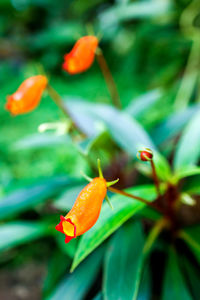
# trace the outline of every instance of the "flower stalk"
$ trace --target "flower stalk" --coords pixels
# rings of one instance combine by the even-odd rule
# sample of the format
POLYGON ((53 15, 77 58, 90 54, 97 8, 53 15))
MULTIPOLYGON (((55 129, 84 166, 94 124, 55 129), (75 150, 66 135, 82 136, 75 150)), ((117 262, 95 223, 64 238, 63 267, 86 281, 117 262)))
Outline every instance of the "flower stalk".
POLYGON ((48 84, 47 86, 47 90, 51 98, 59 108, 64 114, 65 116, 71 120, 72 124, 72 125, 79 133, 83 134, 82 132, 71 116, 70 112, 69 111, 63 101, 61 97, 57 92, 52 86, 48 84))
POLYGON ((145 199, 141 197, 134 195, 124 191, 120 190, 117 189, 112 187, 108 187, 108 191, 109 190, 114 193, 122 195, 126 197, 128 197, 139 201, 154 209, 163 214, 164 213, 162 209, 161 209, 154 203, 149 202, 145 199))
POLYGON ((97 60, 98 63, 105 80, 107 87, 111 97, 113 103, 116 108, 121 109, 122 107, 120 97, 118 92, 117 87, 114 80, 111 72, 106 61, 102 51, 101 49, 98 49, 96 56, 97 60))

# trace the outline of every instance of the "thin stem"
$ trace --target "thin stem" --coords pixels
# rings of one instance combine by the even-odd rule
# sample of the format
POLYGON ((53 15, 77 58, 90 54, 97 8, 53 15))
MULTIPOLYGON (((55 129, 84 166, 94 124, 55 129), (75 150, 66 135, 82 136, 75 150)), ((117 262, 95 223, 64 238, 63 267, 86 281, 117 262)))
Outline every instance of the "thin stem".
POLYGON ((78 126, 73 119, 69 111, 64 103, 62 99, 55 89, 50 85, 48 83, 47 89, 50 96, 55 103, 61 110, 67 118, 69 118, 72 122, 73 127, 77 130, 82 134, 82 133, 78 126))
POLYGON ((153 203, 149 202, 141 197, 128 193, 124 191, 120 190, 117 189, 112 187, 108 187, 108 190, 112 191, 111 192, 119 194, 130 198, 135 199, 155 209, 161 213, 165 213, 158 207, 153 203))
POLYGON ((120 109, 122 108, 122 107, 117 87, 114 80, 110 70, 103 54, 101 50, 99 49, 97 50, 99 50, 96 56, 98 63, 103 75, 109 92, 114 105, 115 106, 120 109))
POLYGON ((160 193, 159 183, 159 179, 158 179, 156 171, 155 166, 153 159, 150 161, 150 163, 151 165, 153 178, 154 182, 157 192, 158 196, 162 195, 160 193))

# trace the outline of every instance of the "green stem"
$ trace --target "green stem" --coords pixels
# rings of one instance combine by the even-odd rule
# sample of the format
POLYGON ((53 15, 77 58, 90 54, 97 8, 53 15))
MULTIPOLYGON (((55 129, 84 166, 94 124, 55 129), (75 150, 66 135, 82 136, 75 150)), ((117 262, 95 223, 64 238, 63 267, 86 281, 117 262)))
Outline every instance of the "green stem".
POLYGON ((71 115, 69 111, 64 103, 62 99, 55 89, 50 85, 48 83, 47 90, 50 96, 55 103, 60 109, 64 114, 64 115, 72 121, 72 125, 78 132, 79 130, 79 133, 83 134, 82 132, 71 116, 71 115))
POLYGON ((158 220, 150 232, 145 243, 143 250, 143 254, 146 255, 147 255, 152 247, 153 243, 154 243, 158 236, 162 231, 165 228, 169 227, 169 220, 166 218, 160 218, 162 219, 158 220))
POLYGON ((114 105, 116 107, 120 109, 122 108, 122 107, 117 87, 114 80, 111 72, 106 61, 102 52, 99 48, 96 56, 98 63, 103 75, 109 92, 114 105))

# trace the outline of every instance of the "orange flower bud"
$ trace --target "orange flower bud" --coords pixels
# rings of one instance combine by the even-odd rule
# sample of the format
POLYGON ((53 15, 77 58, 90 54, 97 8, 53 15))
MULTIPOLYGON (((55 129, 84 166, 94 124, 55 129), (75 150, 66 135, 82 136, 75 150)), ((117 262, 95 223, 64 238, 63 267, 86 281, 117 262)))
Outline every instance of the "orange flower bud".
POLYGON ((74 46, 70 53, 66 54, 64 57, 63 69, 72 75, 86 71, 92 64, 94 60, 95 56, 95 52, 98 45, 98 39, 94 36, 84 36, 77 41, 74 46))
POLYGON ((138 159, 142 161, 151 161, 153 157, 153 153, 151 149, 147 148, 146 148, 143 150, 138 151, 137 156, 138 159))
POLYGON ((103 201, 106 195, 107 189, 107 183, 105 179, 100 177, 96 177, 81 191, 76 200, 71 210, 65 217, 61 216, 60 218, 60 222, 55 228, 59 231, 65 234, 65 242, 68 243, 72 239, 76 237, 81 235, 90 229, 96 222, 99 216, 102 204, 103 201))
POLYGON ((24 81, 23 82, 15 93, 10 96, 7 97, 7 101, 6 108, 8 110, 14 115, 23 114, 31 111, 36 108, 40 101, 43 92, 46 87, 47 83, 48 82, 46 77, 41 75, 37 75, 29 78, 24 81))

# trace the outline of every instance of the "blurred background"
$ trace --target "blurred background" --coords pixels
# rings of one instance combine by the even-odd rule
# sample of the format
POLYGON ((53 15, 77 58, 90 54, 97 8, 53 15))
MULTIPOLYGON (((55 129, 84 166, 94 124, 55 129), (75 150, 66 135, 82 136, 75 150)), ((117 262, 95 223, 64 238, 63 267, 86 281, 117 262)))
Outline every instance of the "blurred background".
MULTIPOLYGON (((13 117, 5 110, 6 96, 14 93, 23 80, 30 76, 45 73, 58 93, 70 100, 79 99, 93 103, 112 104, 101 72, 96 61, 88 71, 72 77, 62 70, 63 56, 70 51, 75 41, 80 37, 93 32, 101 38, 100 45, 117 85, 123 108, 130 108, 130 114, 136 118, 156 141, 162 151, 167 154, 171 144, 165 141, 159 130, 165 126, 165 133, 168 138, 183 127, 194 111, 193 107, 200 99, 199 71, 200 61, 200 37, 199 33, 200 19, 200 1, 180 0, 156 0, 142 1, 116 0, 111 1, 97 0, 90 1, 72 0, 0 0, 0 7, 0 196, 11 201, 9 206, 0 209, 2 224, 7 220, 15 223, 12 227, 0 232, 0 249, 2 253, 0 257, 0 299, 5 300, 25 299, 34 300, 44 297, 52 291, 60 277, 68 268, 76 246, 76 240, 66 250, 62 241, 52 239, 45 230, 51 224, 57 223, 59 213, 56 209, 64 207, 61 196, 54 196, 55 191, 59 191, 75 178, 79 180, 81 185, 80 170, 91 173, 88 162, 80 152, 79 148, 55 134, 53 142, 48 135, 38 134, 38 128, 42 123, 63 121, 64 117, 49 96, 45 93, 38 108, 29 114, 13 117), (36 227, 27 228, 22 221, 39 221, 36 227), (51 206, 52 197, 60 201, 58 206, 51 206), (22 196, 25 200, 21 207, 17 203, 22 196), (56 274, 56 267, 60 262, 61 267, 56 274), (8 244, 1 243, 2 239, 8 239, 8 244), (19 233, 18 239, 11 239, 19 233), (178 119, 173 119, 176 114, 178 119), (22 229, 15 232, 16 228, 22 229)), ((113 177, 119 174, 124 163, 123 159, 115 167, 114 173, 109 169, 107 175, 113 177)), ((105 154, 103 164, 106 165, 111 161, 111 156, 105 154)), ((73 202, 73 193, 68 195, 69 201, 66 208, 73 202)), ((86 299, 93 299, 90 294, 86 299)))

